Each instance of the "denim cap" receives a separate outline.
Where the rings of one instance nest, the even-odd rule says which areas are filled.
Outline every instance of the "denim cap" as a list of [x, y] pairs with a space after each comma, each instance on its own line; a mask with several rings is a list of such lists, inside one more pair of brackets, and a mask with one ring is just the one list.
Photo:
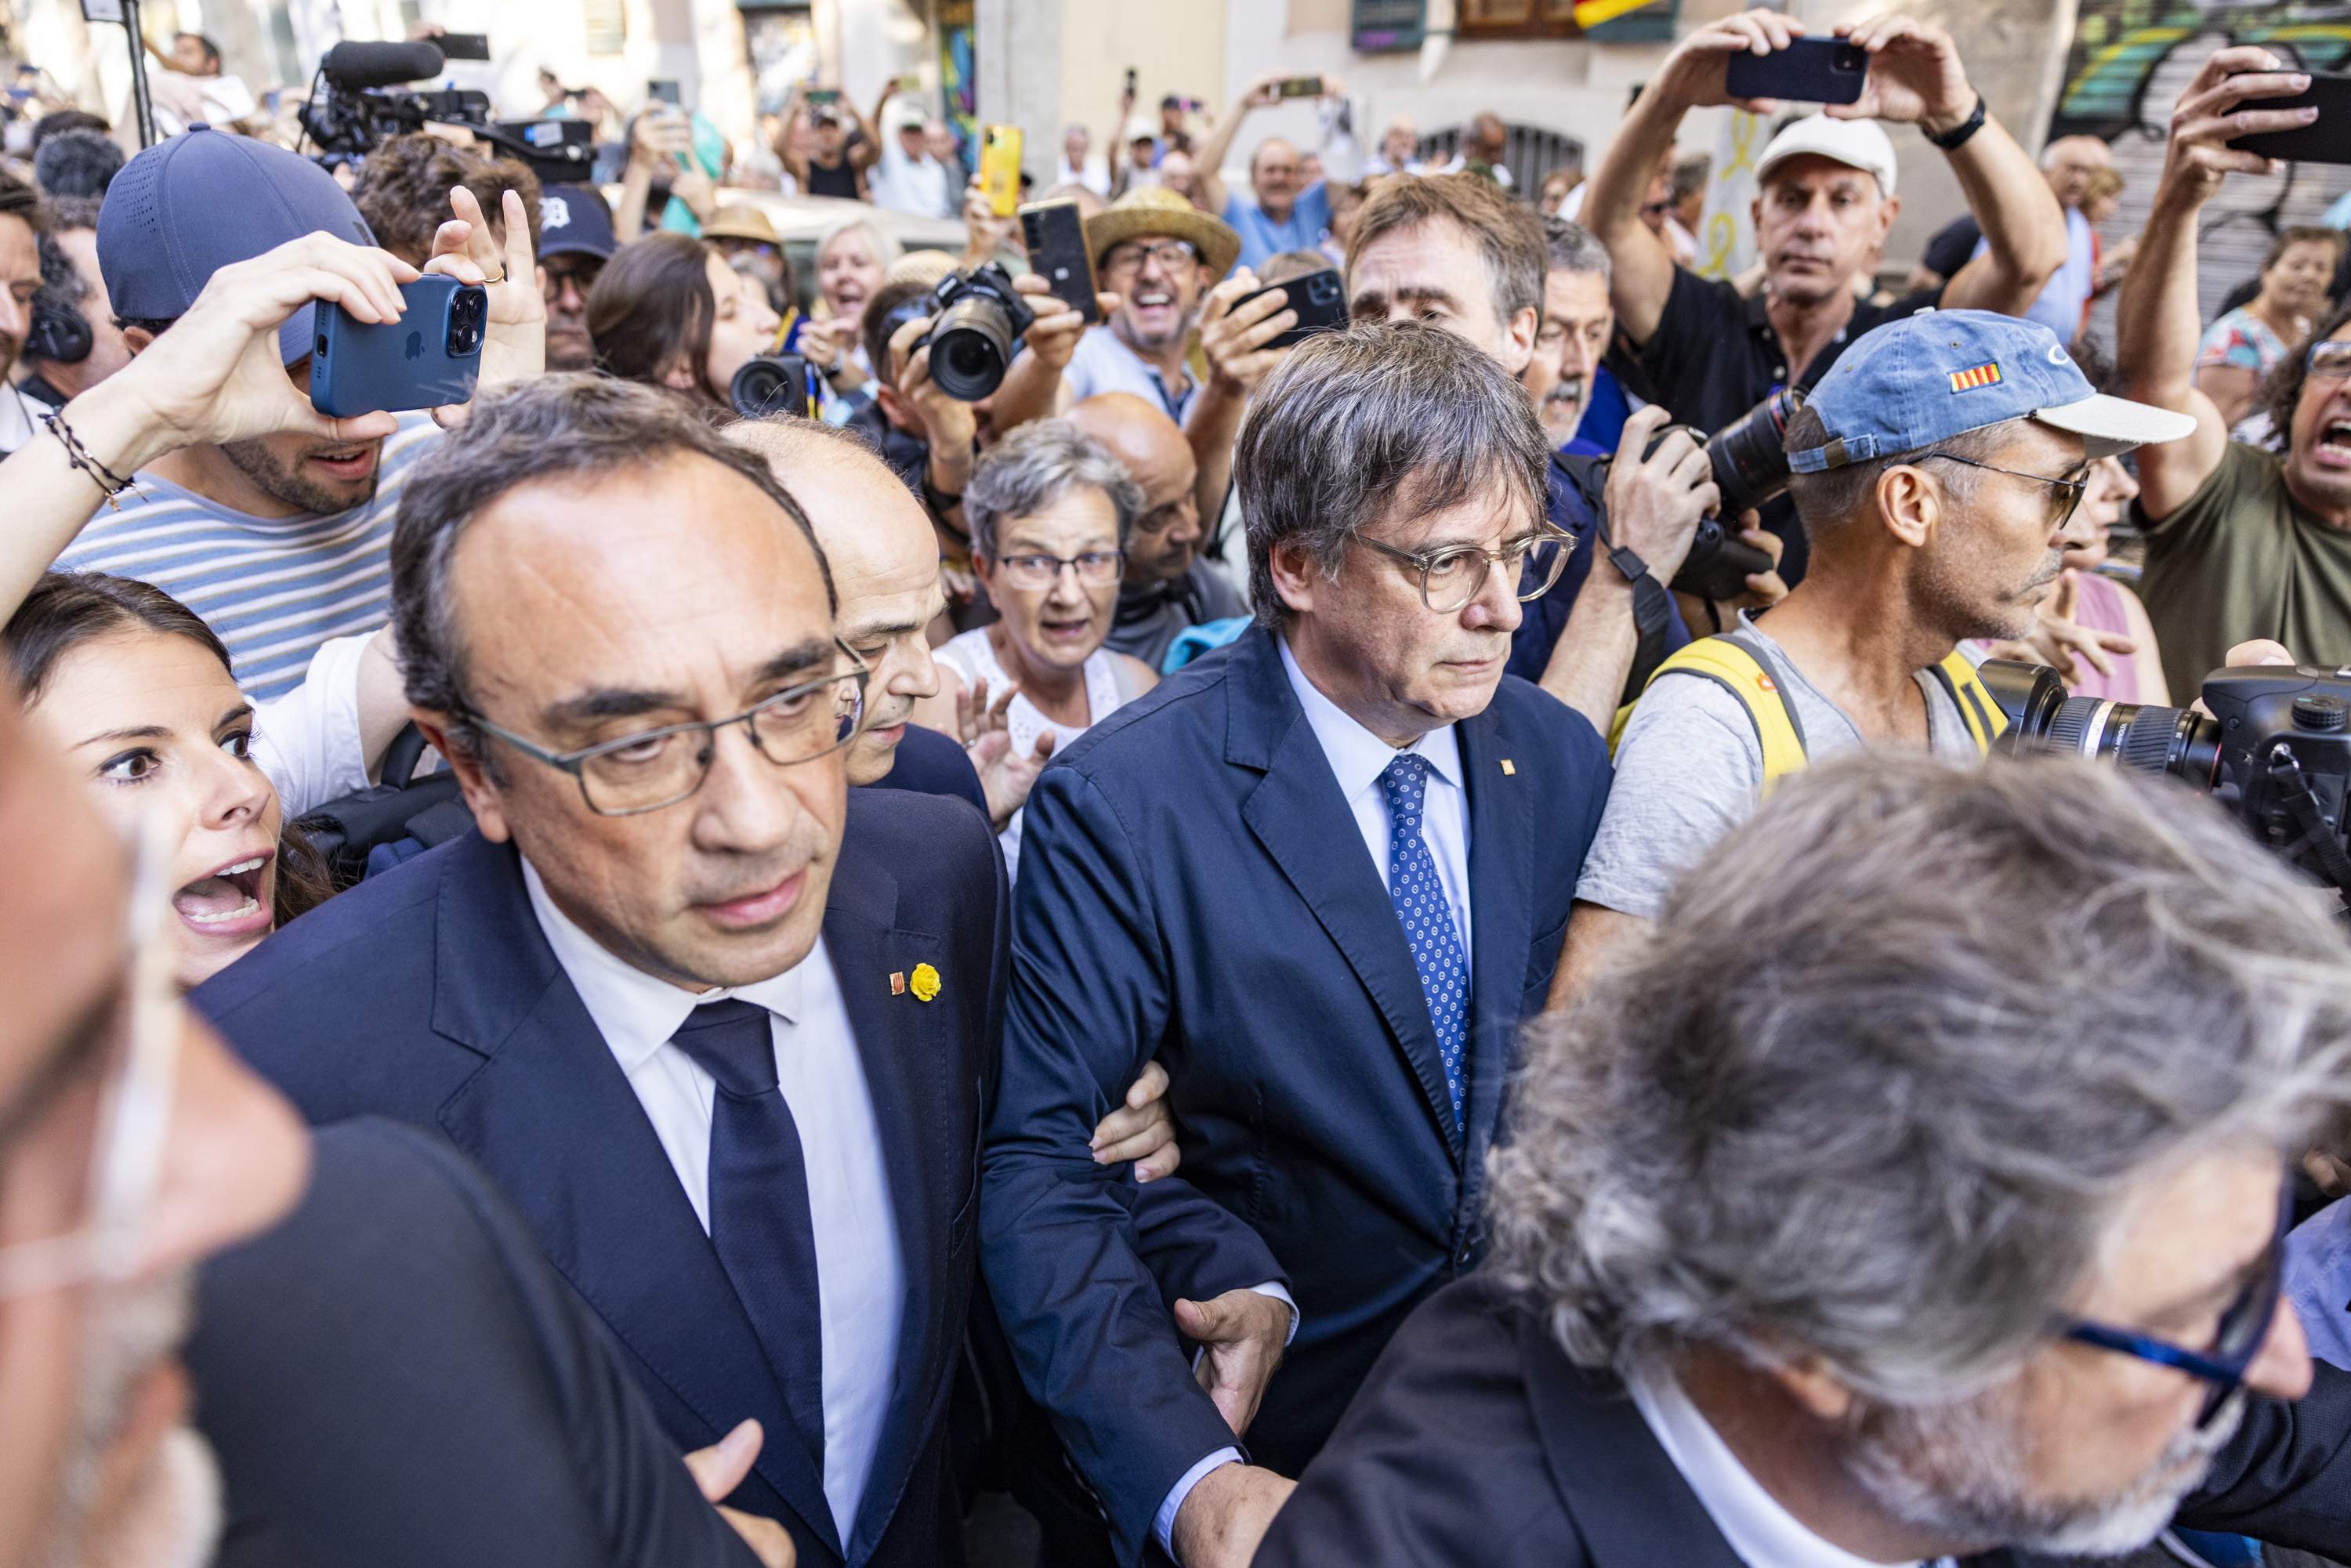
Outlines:
[[[350, 199], [326, 170], [307, 159], [260, 141], [200, 125], [141, 152], [128, 162], [108, 187], [96, 228], [98, 256], [112, 312], [128, 320], [174, 320], [186, 312], [214, 272], [316, 231], [369, 247], [374, 237]], [[316, 307], [306, 302], [278, 328], [282, 361], [291, 365], [311, 352]]]
[[1977, 310], [1929, 310], [1884, 324], [1857, 339], [1816, 386], [1806, 403], [1825, 426], [1824, 444], [1789, 454], [1792, 471], [1811, 473], [1922, 451], [1967, 432], [2027, 417], [2083, 437], [2091, 460], [2184, 437], [2196, 428], [2192, 416], [2097, 392], [2049, 328], [2032, 321]]

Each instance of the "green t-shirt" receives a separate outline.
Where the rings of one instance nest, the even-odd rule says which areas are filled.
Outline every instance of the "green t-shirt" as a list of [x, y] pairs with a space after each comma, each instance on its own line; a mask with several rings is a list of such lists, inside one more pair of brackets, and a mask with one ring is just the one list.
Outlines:
[[2147, 544], [2140, 591], [2158, 640], [2173, 700], [2184, 704], [2197, 696], [2204, 678], [2236, 643], [2261, 637], [2279, 641], [2303, 663], [2338, 665], [2351, 662], [2351, 531], [2330, 527], [2294, 501], [2283, 478], [2283, 456], [2232, 441], [2218, 466], [2196, 493], [2167, 517], [2156, 522], [2133, 507]]

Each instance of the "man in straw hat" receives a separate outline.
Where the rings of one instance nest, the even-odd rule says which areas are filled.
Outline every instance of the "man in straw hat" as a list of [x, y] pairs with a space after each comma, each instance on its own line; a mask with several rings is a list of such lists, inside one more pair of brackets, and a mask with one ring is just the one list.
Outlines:
[[1085, 222], [1085, 235], [1100, 287], [1117, 296], [1116, 308], [1082, 338], [1063, 376], [1075, 401], [1105, 392], [1124, 392], [1142, 397], [1182, 424], [1199, 385], [1185, 361], [1203, 291], [1230, 268], [1240, 249], [1238, 234], [1170, 190], [1150, 187], [1130, 190], [1107, 210]]

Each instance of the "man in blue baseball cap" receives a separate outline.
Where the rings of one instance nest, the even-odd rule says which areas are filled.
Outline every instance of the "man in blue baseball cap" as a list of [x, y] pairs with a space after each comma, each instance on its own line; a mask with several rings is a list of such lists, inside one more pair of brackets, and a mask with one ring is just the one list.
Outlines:
[[1876, 328], [1846, 350], [1787, 429], [1792, 496], [1814, 546], [1806, 580], [1760, 620], [1742, 612], [1735, 631], [1694, 643], [1664, 664], [1621, 733], [1609, 805], [1583, 870], [1555, 999], [1579, 989], [1621, 944], [1656, 920], [1670, 887], [1754, 808], [1774, 780], [1827, 755], [1865, 747], [1911, 747], [1959, 760], [1982, 756], [2002, 722], [1959, 645], [1964, 640], [2022, 637], [2058, 576], [2091, 462], [2147, 444], [2179, 440], [2194, 428], [2186, 415], [2097, 393], [2046, 326], [1985, 311], [1928, 312]]
[[540, 240], [538, 253], [538, 278], [547, 316], [547, 367], [551, 371], [594, 369], [594, 349], [587, 326], [586, 298], [605, 265], [617, 248], [611, 212], [601, 193], [592, 185], [556, 185], [546, 188], [540, 198]]
[[[373, 632], [389, 618], [389, 540], [402, 475], [438, 434], [433, 415], [402, 413], [392, 435], [362, 440], [298, 432], [183, 448], [150, 463], [110, 508], [99, 510], [57, 561], [61, 570], [104, 571], [155, 583], [200, 613], [230, 650], [241, 685], [265, 701], [298, 685], [317, 649], [334, 637]], [[215, 271], [316, 232], [366, 247], [374, 240], [351, 200], [319, 165], [266, 142], [200, 127], [141, 152], [112, 181], [98, 220], [98, 255], [110, 301], [134, 356], [186, 311]], [[454, 221], [441, 225], [427, 267], [486, 285], [490, 325], [482, 354], [480, 390], [541, 372], [544, 321], [528, 226], [517, 194], [505, 194], [503, 251], [475, 197], [460, 186], [450, 197]], [[316, 307], [304, 304], [277, 329], [280, 353], [288, 378], [307, 394]]]

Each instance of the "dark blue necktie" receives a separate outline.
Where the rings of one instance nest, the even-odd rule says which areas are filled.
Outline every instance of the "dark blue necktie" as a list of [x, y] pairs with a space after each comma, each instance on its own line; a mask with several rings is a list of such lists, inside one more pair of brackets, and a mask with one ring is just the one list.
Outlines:
[[778, 1082], [768, 1010], [747, 1001], [731, 999], [695, 1007], [673, 1040], [716, 1081], [708, 1172], [709, 1235], [785, 1396], [786, 1406], [820, 1474], [824, 1452], [821, 1316], [809, 1187], [799, 1135]]
[[1421, 833], [1429, 763], [1416, 754], [1399, 754], [1379, 776], [1392, 818], [1388, 883], [1391, 900], [1407, 938], [1435, 1031], [1452, 1106], [1458, 1124], [1464, 1099], [1463, 1058], [1468, 996], [1468, 968], [1460, 936], [1432, 854]]

